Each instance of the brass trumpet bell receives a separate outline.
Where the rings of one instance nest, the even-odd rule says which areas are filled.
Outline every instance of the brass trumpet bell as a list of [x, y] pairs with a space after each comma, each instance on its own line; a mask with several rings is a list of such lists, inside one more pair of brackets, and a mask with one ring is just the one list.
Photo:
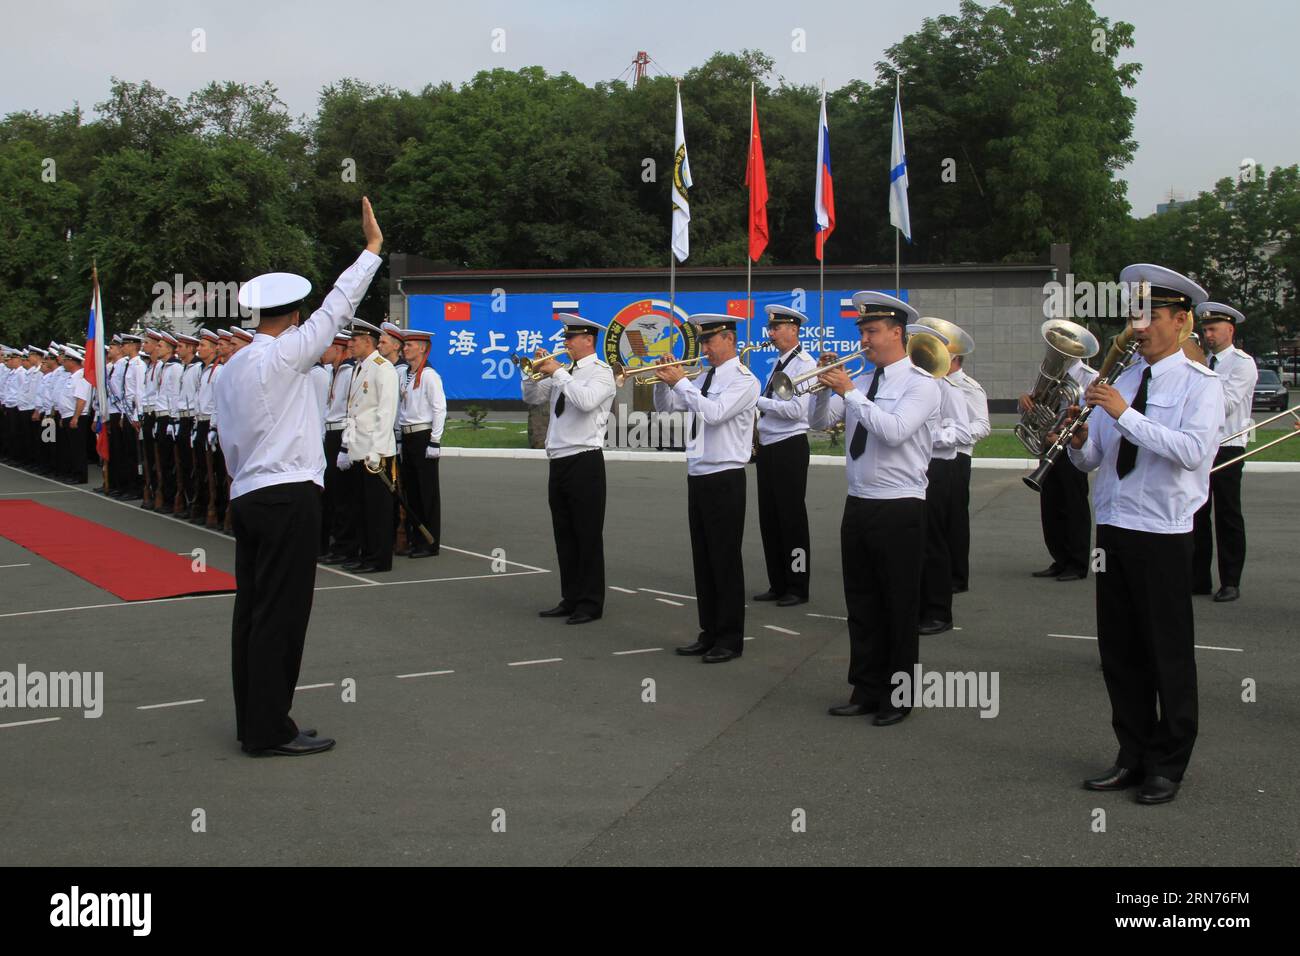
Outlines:
[[698, 376], [704, 369], [698, 368], [703, 358], [698, 357], [691, 359], [684, 359], [671, 362], [643, 365], [633, 369], [620, 365], [613, 365], [614, 380], [616, 387], [620, 388], [628, 381], [632, 381], [634, 385], [641, 386], [653, 385], [658, 383], [654, 375], [655, 369], [670, 367], [682, 367], [697, 366], [694, 370], [685, 373], [686, 377], [692, 379]]
[[937, 379], [944, 378], [950, 370], [952, 353], [948, 350], [950, 343], [946, 335], [929, 326], [920, 324], [908, 324], [907, 329], [908, 337], [907, 354], [914, 364]]
[[511, 356], [511, 361], [520, 371], [523, 376], [533, 381], [538, 381], [547, 376], [538, 370], [538, 366], [545, 361], [553, 359], [565, 364], [562, 359], [568, 360], [567, 364], [571, 366], [572, 362], [566, 351], [562, 349], [544, 356], [533, 358], [516, 354]]

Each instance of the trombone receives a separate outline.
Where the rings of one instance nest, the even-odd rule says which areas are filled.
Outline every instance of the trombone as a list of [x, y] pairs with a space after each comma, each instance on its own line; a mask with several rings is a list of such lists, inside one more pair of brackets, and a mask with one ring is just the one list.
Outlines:
[[[1279, 444], [1300, 434], [1300, 430], [1293, 430], [1281, 436], [1231, 459], [1215, 466], [1210, 470], [1211, 474], [1225, 468], [1243, 461], [1264, 450]], [[1296, 405], [1265, 420], [1240, 431], [1224, 439], [1220, 445], [1246, 435], [1253, 430], [1261, 427], [1290, 415], [1300, 422], [1300, 405]]]
[[537, 369], [545, 361], [554, 359], [559, 361], [558, 357], [568, 358], [571, 366], [571, 361], [566, 350], [562, 349], [544, 356], [533, 358], [516, 354], [512, 355], [510, 360], [520, 371], [523, 376], [533, 381], [539, 381], [547, 376]]

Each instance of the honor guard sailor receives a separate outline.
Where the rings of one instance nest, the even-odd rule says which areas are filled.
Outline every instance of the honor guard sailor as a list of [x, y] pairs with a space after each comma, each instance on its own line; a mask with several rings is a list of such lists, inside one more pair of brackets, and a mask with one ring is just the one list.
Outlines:
[[[407, 330], [403, 332], [403, 353], [409, 372], [402, 386], [398, 423], [402, 453], [400, 474], [406, 503], [410, 510], [407, 515], [407, 535], [410, 546], [408, 557], [414, 559], [435, 556], [439, 553], [441, 518], [439, 464], [447, 407], [441, 377], [428, 361], [431, 350], [431, 332]], [[422, 524], [435, 540], [430, 544], [418, 530]]]
[[359, 497], [359, 470], [339, 468], [343, 431], [346, 425], [348, 396], [355, 361], [352, 357], [351, 335], [342, 331], [333, 340], [339, 351], [339, 357], [333, 366], [326, 401], [324, 445], [327, 465], [326, 469], [323, 502], [323, 538], [328, 535], [328, 550], [321, 563], [335, 565], [354, 560], [359, 556], [360, 532], [354, 505]]
[[560, 572], [560, 601], [554, 608], [538, 612], [541, 618], [564, 617], [567, 624], [583, 624], [602, 618], [606, 590], [603, 542], [603, 528], [606, 506], [606, 477], [603, 453], [606, 426], [616, 391], [612, 370], [596, 355], [596, 341], [606, 328], [577, 314], [562, 313], [564, 344], [570, 361], [567, 367], [538, 349], [531, 367], [538, 377], [522, 376], [522, 396], [529, 405], [546, 404], [550, 410], [545, 445], [548, 461], [548, 501]]
[[895, 725], [911, 712], [907, 702], [897, 707], [892, 699], [892, 675], [912, 672], [919, 658], [918, 615], [925, 542], [925, 500], [932, 441], [929, 423], [939, 410], [942, 398], [936, 379], [913, 363], [907, 349], [907, 326], [919, 317], [914, 308], [895, 297], [876, 292], [858, 292], [852, 297], [865, 358], [876, 367], [852, 379], [841, 365], [822, 372], [818, 379], [828, 387], [817, 395], [812, 414], [812, 427], [825, 430], [843, 419], [845, 425], [847, 494], [841, 526], [842, 577], [848, 614], [850, 656], [848, 680], [853, 689], [848, 703], [830, 708], [832, 716], [874, 716], [877, 726]]
[[1149, 315], [1132, 320], [1138, 353], [1111, 386], [1094, 382], [1083, 396], [1096, 409], [1071, 440], [1070, 458], [1081, 470], [1097, 472], [1094, 488], [1098, 546], [1105, 564], [1097, 570], [1097, 622], [1100, 656], [1119, 748], [1113, 767], [1083, 785], [1090, 790], [1120, 790], [1140, 784], [1137, 801], [1146, 804], [1166, 803], [1176, 796], [1197, 735], [1198, 709], [1191, 578], [1194, 516], [1209, 494], [1209, 475], [1225, 414], [1223, 391], [1218, 374], [1184, 356], [1180, 339], [1193, 320], [1192, 309], [1207, 299], [1204, 289], [1186, 277], [1156, 264], [1135, 264], [1121, 271], [1120, 284], [1141, 283], [1149, 292]]
[[747, 487], [745, 466], [751, 458], [759, 381], [737, 356], [736, 318], [729, 315], [699, 314], [689, 317], [698, 330], [698, 340], [709, 367], [698, 384], [677, 365], [657, 369], [654, 399], [656, 412], [689, 412], [691, 421], [687, 447], [687, 503], [700, 634], [695, 642], [676, 648], [677, 655], [701, 656], [705, 663], [726, 662], [743, 655], [745, 603], [742, 549]]
[[817, 362], [799, 345], [799, 333], [806, 316], [796, 310], [780, 305], [767, 305], [768, 333], [778, 357], [757, 404], [758, 412], [756, 470], [760, 530], [769, 585], [767, 591], [753, 596], [755, 601], [775, 601], [780, 608], [806, 603], [809, 597], [810, 565], [810, 538], [806, 505], [806, 490], [810, 454], [807, 436], [812, 398], [811, 394], [795, 394], [784, 400], [775, 394], [774, 379], [779, 372], [793, 379], [814, 370]]
[[[1238, 599], [1246, 551], [1246, 532], [1241, 507], [1241, 489], [1244, 461], [1239, 461], [1212, 473], [1210, 481], [1210, 496], [1196, 513], [1194, 525], [1193, 594], [1210, 594], [1212, 589], [1211, 560], [1215, 545], [1218, 549], [1219, 590], [1214, 594], [1214, 602], [1226, 602]], [[1241, 455], [1249, 436], [1241, 433], [1249, 426], [1258, 371], [1254, 359], [1235, 344], [1237, 326], [1245, 322], [1245, 316], [1236, 309], [1221, 303], [1207, 301], [1198, 306], [1196, 312], [1207, 354], [1207, 366], [1219, 375], [1225, 398], [1225, 419], [1214, 464], [1218, 465]]]
[[380, 265], [381, 233], [367, 198], [362, 198], [362, 225], [367, 245], [304, 325], [299, 325], [301, 303], [312, 287], [307, 279], [288, 273], [270, 273], [242, 285], [238, 304], [254, 311], [258, 335], [230, 358], [216, 385], [220, 442], [232, 477], [231, 505], [236, 546], [236, 591], [232, 648], [237, 734], [246, 752], [259, 755], [304, 755], [328, 750], [335, 741], [300, 731], [290, 715], [313, 598], [320, 516], [320, 493], [325, 466], [316, 400], [308, 372], [337, 332], [352, 318]]

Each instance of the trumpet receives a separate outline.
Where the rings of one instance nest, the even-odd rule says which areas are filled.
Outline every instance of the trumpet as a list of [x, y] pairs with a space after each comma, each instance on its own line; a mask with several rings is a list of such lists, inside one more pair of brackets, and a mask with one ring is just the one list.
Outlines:
[[[658, 380], [653, 377], [654, 370], [669, 367], [685, 367], [695, 366], [694, 370], [685, 373], [686, 377], [692, 379], [698, 376], [704, 370], [698, 367], [702, 360], [700, 356], [692, 359], [685, 359], [669, 362], [643, 365], [633, 369], [629, 369], [621, 364], [613, 367], [615, 386], [621, 388], [626, 382], [631, 381], [637, 386], [656, 385]], [[644, 373], [649, 373], [650, 378], [640, 378]]]
[[[548, 376], [538, 370], [538, 366], [545, 361], [553, 359], [559, 361], [558, 357], [569, 358], [567, 351], [562, 349], [544, 356], [533, 358], [516, 354], [511, 356], [511, 361], [520, 371], [523, 376], [533, 381], [538, 381]], [[571, 358], [567, 364], [571, 364]]]
[[855, 360], [861, 363], [858, 369], [849, 374], [851, 378], [861, 374], [866, 368], [865, 350], [858, 350], [836, 361], [826, 364], [819, 364], [815, 369], [793, 378], [784, 372], [775, 372], [771, 379], [772, 394], [781, 401], [787, 401], [795, 397], [814, 394], [823, 390], [827, 387], [817, 379], [820, 374], [830, 369], [842, 367]]

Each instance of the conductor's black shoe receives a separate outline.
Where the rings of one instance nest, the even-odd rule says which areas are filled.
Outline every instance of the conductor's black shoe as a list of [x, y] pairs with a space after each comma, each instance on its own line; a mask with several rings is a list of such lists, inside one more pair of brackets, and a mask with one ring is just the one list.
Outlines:
[[1145, 778], [1137, 794], [1136, 801], [1141, 804], [1152, 805], [1170, 802], [1176, 797], [1180, 785], [1178, 781], [1156, 775], [1150, 775]]
[[574, 613], [573, 609], [561, 603], [548, 610], [539, 611], [538, 616], [542, 618], [550, 618], [567, 617]]
[[873, 719], [873, 726], [890, 726], [899, 723], [907, 717], [909, 712], [895, 709], [879, 711]]
[[952, 594], [958, 594], [965, 593], [969, 591], [969, 587], [966, 585], [962, 585], [954, 584], [952, 590]]
[[704, 663], [718, 663], [730, 661], [741, 656], [741, 652], [717, 646], [714, 646], [705, 653], [702, 658]]
[[921, 635], [931, 635], [950, 630], [953, 628], [952, 622], [935, 620], [924, 622], [918, 626], [918, 630]]
[[1234, 601], [1240, 598], [1240, 594], [1239, 589], [1234, 586], [1223, 586], [1213, 595], [1213, 602], [1220, 603]]
[[598, 620], [600, 616], [581, 611], [574, 611], [566, 620], [566, 624], [575, 625], [589, 623]]
[[865, 716], [874, 713], [878, 710], [878, 705], [862, 703], [855, 703], [851, 702], [846, 704], [834, 706], [828, 708], [828, 714], [832, 716], [843, 717], [850, 717]]
[[786, 607], [799, 605], [808, 603], [808, 598], [792, 594], [787, 594], [779, 599], [775, 605], [779, 607]]
[[366, 563], [357, 558], [352, 558], [340, 563], [339, 567], [344, 571], [350, 572], [354, 572], [365, 566]]
[[314, 738], [318, 736], [318, 732], [315, 728], [305, 729], [299, 728], [299, 735], [307, 737]]
[[697, 641], [690, 644], [675, 648], [675, 654], [682, 656], [698, 656], [707, 654], [711, 648], [700, 641]]
[[336, 742], [332, 738], [309, 737], [300, 733], [294, 739], [280, 746], [258, 750], [252, 750], [246, 751], [253, 756], [297, 756], [321, 753], [333, 748]]
[[1039, 578], [1058, 577], [1065, 569], [1060, 565], [1054, 563], [1046, 568], [1032, 573], [1032, 577]]
[[1076, 569], [1067, 569], [1057, 576], [1055, 580], [1062, 582], [1082, 580], [1086, 579], [1086, 573]]
[[333, 553], [329, 553], [318, 560], [319, 564], [327, 565], [331, 566], [336, 565], [340, 565], [354, 560], [345, 555], [341, 555]]
[[407, 557], [411, 559], [426, 558], [436, 556], [438, 552], [430, 548], [424, 547], [411, 549]]
[[1099, 776], [1083, 781], [1083, 787], [1088, 790], [1099, 791], [1117, 791], [1141, 784], [1144, 775], [1141, 770], [1121, 767], [1115, 765]]
[[763, 602], [777, 601], [781, 596], [773, 590], [770, 589], [760, 594], [753, 595], [753, 601]]

